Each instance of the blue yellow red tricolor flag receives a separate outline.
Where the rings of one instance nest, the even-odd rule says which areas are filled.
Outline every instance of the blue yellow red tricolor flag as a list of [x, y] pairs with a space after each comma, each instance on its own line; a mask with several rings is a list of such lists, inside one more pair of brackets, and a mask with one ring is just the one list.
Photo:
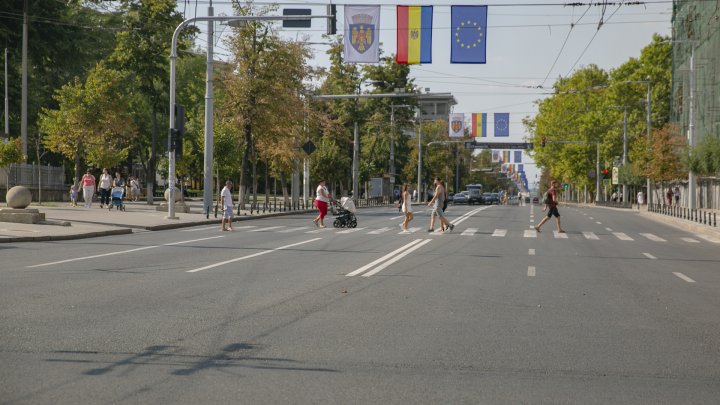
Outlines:
[[397, 6], [397, 48], [396, 63], [401, 64], [409, 64], [432, 63], [432, 30], [433, 10], [433, 6]]
[[472, 137], [487, 137], [487, 113], [472, 113]]

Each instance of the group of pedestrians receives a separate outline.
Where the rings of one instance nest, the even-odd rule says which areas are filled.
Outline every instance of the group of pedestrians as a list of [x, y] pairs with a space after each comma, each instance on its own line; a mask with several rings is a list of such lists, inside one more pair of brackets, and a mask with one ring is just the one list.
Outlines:
[[[80, 180], [80, 186], [83, 194], [84, 208], [91, 208], [93, 198], [96, 192], [99, 194], [100, 204], [100, 209], [110, 205], [112, 188], [117, 187], [125, 188], [128, 185], [130, 199], [137, 201], [140, 189], [139, 181], [135, 178], [131, 177], [128, 184], [118, 171], [115, 173], [115, 177], [111, 176], [107, 168], [103, 168], [101, 176], [97, 180], [89, 168]], [[74, 183], [70, 189], [70, 198], [72, 206], [77, 206], [80, 191]]]

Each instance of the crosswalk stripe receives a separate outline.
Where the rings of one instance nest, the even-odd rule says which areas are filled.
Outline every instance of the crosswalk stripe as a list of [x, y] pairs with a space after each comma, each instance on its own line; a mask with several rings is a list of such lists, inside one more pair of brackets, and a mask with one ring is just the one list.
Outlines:
[[338, 234], [346, 234], [353, 233], [364, 229], [366, 228], [350, 228], [341, 231], [335, 232]]
[[587, 239], [594, 240], [599, 240], [598, 236], [592, 232], [582, 232], [584, 237]]
[[401, 231], [397, 234], [409, 234], [414, 233], [420, 230], [422, 228], [418, 227], [412, 227], [407, 229], [409, 230], [407, 231]]
[[529, 229], [524, 231], [524, 237], [527, 238], [536, 238], [537, 236], [537, 232], [533, 229], [534, 230], [529, 230]]
[[634, 239], [626, 234], [621, 232], [613, 232], [613, 235], [617, 237], [618, 239], [628, 241], [633, 241]]
[[478, 228], [468, 228], [462, 232], [461, 235], [466, 236], [473, 236], [478, 230]]
[[261, 232], [273, 230], [277, 229], [284, 228], [284, 226], [274, 226], [272, 227], [267, 227], [249, 230], [248, 232]]
[[507, 233], [507, 230], [505, 229], [495, 229], [492, 235], [494, 237], [505, 237]]
[[393, 228], [388, 227], [385, 227], [381, 228], [368, 232], [368, 234], [373, 234], [375, 235], [384, 233], [388, 231]]
[[555, 238], [568, 239], [568, 237], [566, 233], [561, 233], [557, 231], [553, 231], [554, 236]]
[[304, 227], [293, 227], [286, 229], [278, 231], [278, 232], [283, 233], [287, 233], [309, 229], [309, 227], [308, 227], [302, 226]]
[[694, 280], [687, 276], [682, 273], [678, 272], [673, 272], [674, 275], [683, 280], [689, 283], [695, 283], [695, 280]]
[[682, 240], [689, 243], [700, 243], [699, 241], [691, 238], [685, 237], [684, 237], [680, 239], [682, 239]]
[[658, 242], [666, 242], [666, 240], [653, 234], [649, 233], [640, 233], [640, 235], [650, 240]]

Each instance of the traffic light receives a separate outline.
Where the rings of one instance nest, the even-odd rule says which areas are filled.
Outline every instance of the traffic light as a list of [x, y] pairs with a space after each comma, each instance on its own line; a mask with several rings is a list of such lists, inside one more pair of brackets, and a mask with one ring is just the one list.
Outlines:
[[175, 104], [175, 122], [171, 130], [171, 144], [169, 149], [175, 152], [176, 158], [181, 157], [183, 152], [183, 139], [185, 132], [185, 128], [184, 126], [187, 120], [185, 116], [185, 110], [183, 106], [179, 104]]
[[610, 173], [609, 169], [606, 168], [602, 170], [602, 178], [605, 179], [609, 178], [609, 173]]
[[546, 143], [546, 138], [547, 137], [543, 136], [541, 138], [541, 147], [544, 147]]
[[336, 5], [330, 3], [327, 7], [327, 15], [329, 16], [327, 24], [327, 35], [335, 35], [337, 32], [337, 10]]

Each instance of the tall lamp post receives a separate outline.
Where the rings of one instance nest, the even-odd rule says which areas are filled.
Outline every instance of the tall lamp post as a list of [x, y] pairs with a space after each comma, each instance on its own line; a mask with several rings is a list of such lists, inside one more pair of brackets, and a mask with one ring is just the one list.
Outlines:
[[395, 153], [394, 141], [395, 125], [395, 121], [394, 108], [412, 108], [412, 105], [402, 104], [396, 105], [391, 103], [391, 120], [390, 143], [389, 171], [390, 177], [390, 182], [394, 186], [396, 173], [395, 172]]

